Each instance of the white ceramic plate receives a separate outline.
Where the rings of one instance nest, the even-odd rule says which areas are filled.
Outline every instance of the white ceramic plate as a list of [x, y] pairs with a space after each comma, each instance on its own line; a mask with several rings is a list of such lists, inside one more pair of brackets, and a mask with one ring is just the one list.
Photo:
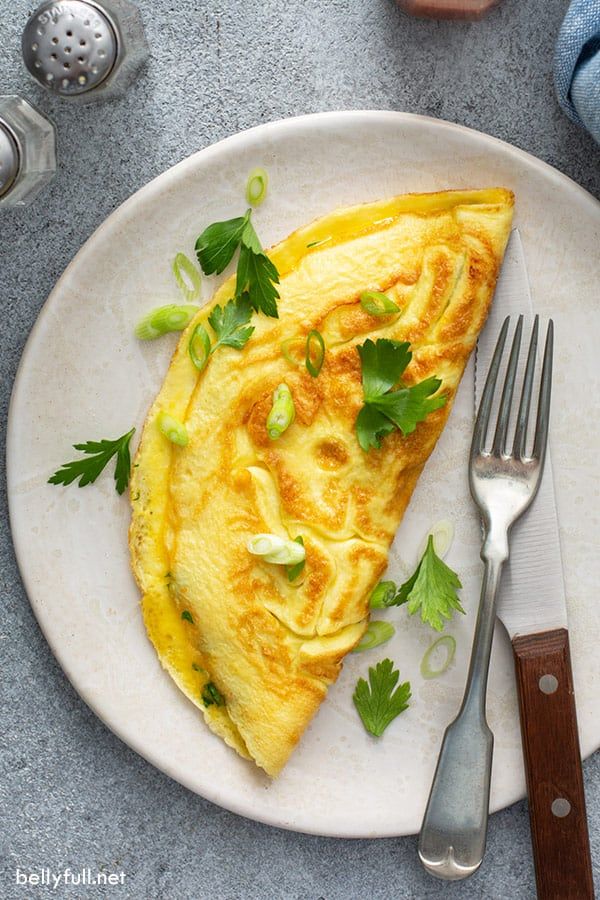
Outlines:
[[[215, 803], [258, 820], [298, 830], [341, 836], [388, 836], [418, 831], [443, 729], [458, 709], [464, 682], [479, 586], [479, 525], [467, 489], [466, 456], [472, 419], [472, 373], [468, 370], [449, 424], [419, 484], [395, 543], [394, 570], [409, 572], [424, 532], [436, 519], [452, 517], [457, 535], [448, 560], [461, 574], [467, 616], [450, 624], [458, 645], [455, 665], [440, 679], [425, 682], [419, 674], [420, 659], [435, 635], [400, 609], [386, 614], [399, 626], [394, 642], [372, 653], [352, 656], [282, 775], [272, 783], [210, 733], [198, 713], [161, 669], [143, 629], [127, 553], [128, 502], [115, 494], [110, 473], [85, 490], [48, 486], [50, 472], [75, 455], [69, 447], [77, 441], [116, 436], [141, 423], [166, 370], [174, 338], [143, 345], [133, 338], [132, 327], [145, 310], [178, 296], [169, 266], [177, 250], [192, 254], [194, 239], [208, 223], [241, 213], [246, 173], [260, 163], [270, 172], [269, 198], [254, 217], [266, 246], [331, 208], [412, 191], [504, 185], [517, 193], [516, 221], [524, 241], [536, 309], [557, 321], [557, 356], [552, 434], [582, 748], [586, 755], [599, 746], [600, 606], [597, 601], [600, 533], [597, 468], [598, 375], [600, 205], [574, 183], [541, 162], [493, 138], [440, 121], [392, 112], [325, 113], [264, 125], [199, 152], [150, 183], [108, 218], [70, 264], [44, 307], [26, 347], [13, 394], [8, 437], [8, 478], [12, 527], [18, 559], [31, 604], [50, 645], [79, 694], [115, 733], [164, 772]], [[497, 629], [489, 692], [489, 719], [496, 738], [492, 796], [493, 809], [507, 806], [525, 793], [510, 649], [504, 632]], [[390, 655], [413, 687], [413, 703], [378, 742], [363, 731], [350, 699], [357, 677], [384, 655]], [[216, 282], [206, 279], [203, 295], [208, 298]]]

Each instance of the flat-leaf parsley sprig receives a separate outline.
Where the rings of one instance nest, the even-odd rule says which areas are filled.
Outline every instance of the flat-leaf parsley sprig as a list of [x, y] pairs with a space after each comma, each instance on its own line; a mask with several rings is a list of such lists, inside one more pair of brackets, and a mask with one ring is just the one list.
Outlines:
[[188, 346], [189, 353], [193, 363], [199, 371], [203, 370], [207, 363], [210, 355], [216, 351], [220, 346], [228, 346], [239, 350], [243, 348], [255, 330], [249, 323], [252, 315], [252, 310], [248, 297], [244, 296], [236, 300], [232, 299], [222, 307], [218, 305], [214, 307], [209, 316], [208, 321], [216, 337], [215, 343], [211, 345], [211, 339], [205, 327], [200, 324], [195, 327], [190, 339]]
[[375, 343], [370, 340], [356, 347], [361, 360], [364, 404], [356, 420], [356, 430], [360, 446], [366, 452], [372, 447], [381, 448], [381, 439], [398, 428], [405, 437], [414, 431], [417, 424], [425, 419], [429, 413], [443, 406], [447, 401], [447, 395], [433, 396], [441, 385], [441, 379], [430, 377], [421, 382], [408, 387], [401, 384], [395, 391], [391, 389], [397, 384], [412, 358], [409, 343], [379, 338]]
[[398, 588], [393, 581], [382, 581], [375, 588], [370, 599], [370, 608], [379, 609], [406, 604], [410, 615], [420, 612], [422, 621], [437, 631], [443, 630], [446, 620], [451, 619], [454, 611], [466, 614], [457, 595], [457, 590], [463, 586], [457, 574], [436, 553], [432, 534], [430, 534], [423, 555], [411, 577]]
[[377, 737], [381, 736], [390, 723], [402, 712], [408, 708], [411, 695], [411, 689], [409, 681], [396, 686], [399, 679], [399, 673], [390, 659], [386, 658], [375, 666], [369, 668], [369, 684], [362, 677], [358, 681], [353, 696], [353, 700], [360, 717], [366, 730]]
[[198, 238], [195, 247], [196, 256], [205, 274], [220, 274], [231, 261], [237, 249], [240, 251], [237, 266], [235, 295], [237, 299], [247, 295], [250, 305], [257, 311], [261, 311], [268, 316], [278, 318], [277, 301], [279, 294], [275, 286], [279, 281], [279, 274], [277, 268], [265, 253], [251, 221], [252, 210], [248, 209], [244, 216], [221, 222], [214, 223], [206, 228]]
[[130, 444], [135, 428], [115, 440], [90, 441], [73, 445], [75, 449], [85, 454], [83, 458], [63, 464], [49, 479], [49, 483], [68, 485], [79, 478], [78, 486], [82, 487], [95, 482], [98, 477], [112, 458], [116, 455], [116, 461], [114, 473], [115, 487], [118, 493], [122, 494], [128, 485], [131, 467]]
[[407, 602], [408, 613], [412, 615], [419, 611], [423, 622], [428, 624], [437, 631], [444, 629], [445, 619], [450, 620], [454, 611], [465, 614], [456, 592], [462, 585], [456, 573], [436, 554], [433, 541], [433, 536], [429, 535], [426, 549], [414, 573], [409, 580], [402, 585], [398, 593], [398, 605]]
[[217, 339], [211, 350], [211, 354], [220, 346], [228, 346], [239, 350], [247, 343], [255, 328], [249, 324], [252, 314], [252, 309], [247, 296], [241, 296], [237, 302], [230, 300], [223, 308], [219, 305], [215, 306], [208, 318], [208, 322], [215, 333]]

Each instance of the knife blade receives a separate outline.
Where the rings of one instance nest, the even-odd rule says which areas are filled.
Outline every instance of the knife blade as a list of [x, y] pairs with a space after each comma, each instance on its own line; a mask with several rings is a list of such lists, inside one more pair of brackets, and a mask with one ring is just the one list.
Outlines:
[[[594, 900], [594, 891], [567, 624], [567, 614], [557, 512], [554, 491], [551, 454], [548, 448], [544, 472], [538, 494], [529, 510], [514, 526], [510, 539], [510, 557], [505, 566], [499, 594], [497, 615], [505, 626], [511, 639], [514, 655], [538, 900], [557, 900], [561, 899]], [[478, 341], [475, 375], [475, 400], [478, 405], [501, 322], [508, 315], [533, 320], [533, 311], [524, 253], [520, 235], [515, 230], [509, 241], [489, 320]], [[521, 371], [516, 386], [516, 397], [520, 392]]]
[[[510, 558], [504, 570], [497, 614], [507, 630], [510, 637], [567, 627], [567, 613], [558, 521], [553, 478], [551, 450], [548, 446], [543, 478], [535, 501], [513, 528], [510, 543]], [[534, 315], [523, 247], [519, 232], [514, 229], [509, 240], [490, 315], [477, 344], [475, 364], [475, 403], [477, 409], [502, 321], [510, 314], [515, 320], [520, 313], [524, 316], [524, 341], [527, 341]], [[526, 354], [521, 354], [521, 365], [515, 389], [515, 396], [519, 397]]]

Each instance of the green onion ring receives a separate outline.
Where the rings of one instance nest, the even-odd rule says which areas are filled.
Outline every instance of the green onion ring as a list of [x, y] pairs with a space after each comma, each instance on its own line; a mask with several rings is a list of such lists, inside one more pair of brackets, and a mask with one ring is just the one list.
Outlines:
[[395, 633], [395, 629], [392, 624], [384, 621], [379, 620], [370, 622], [365, 633], [352, 652], [356, 653], [375, 648], [391, 639]]
[[[435, 678], [445, 673], [448, 668], [453, 661], [456, 649], [456, 641], [454, 637], [450, 635], [444, 635], [432, 643], [425, 653], [421, 662], [420, 669], [422, 676], [427, 679]], [[430, 659], [432, 655], [438, 647], [444, 647], [446, 651], [446, 659], [442, 666], [438, 669], [433, 669], [430, 664]]]
[[[324, 362], [325, 352], [325, 343], [323, 338], [319, 331], [315, 330], [311, 330], [307, 335], [306, 344], [306, 350], [305, 365], [310, 375], [314, 378], [318, 377]], [[313, 352], [315, 357], [313, 362]]]
[[292, 337], [283, 341], [280, 346], [282, 354], [289, 363], [296, 366], [301, 366], [305, 359], [304, 354], [299, 358], [292, 356], [292, 349], [295, 345], [304, 352], [305, 342], [301, 337]]
[[273, 534], [264, 533], [254, 535], [247, 541], [247, 549], [251, 554], [262, 557], [266, 562], [289, 566], [295, 566], [305, 560], [305, 551], [303, 543], [296, 540], [285, 539]]
[[433, 543], [435, 552], [439, 558], [444, 559], [446, 556], [453, 542], [454, 536], [454, 525], [448, 520], [438, 520], [430, 529], [423, 539], [418, 552], [418, 558], [421, 558], [427, 549], [429, 534], [433, 539]]
[[195, 367], [200, 371], [204, 369], [208, 361], [211, 350], [211, 344], [209, 336], [203, 325], [199, 324], [195, 328], [190, 338], [188, 346], [188, 351], [191, 359]]
[[166, 438], [173, 443], [183, 447], [187, 445], [189, 439], [187, 430], [185, 425], [165, 411], [161, 411], [158, 417], [157, 421], [159, 429]]
[[201, 273], [189, 258], [183, 253], [177, 253], [172, 264], [172, 268], [177, 284], [187, 301], [191, 301], [199, 298], [201, 283]]
[[398, 306], [384, 293], [373, 291], [363, 291], [360, 296], [360, 302], [363, 309], [370, 314], [378, 317], [392, 314], [400, 311]]
[[268, 182], [268, 174], [264, 168], [258, 167], [251, 171], [248, 177], [245, 194], [247, 202], [253, 206], [258, 206], [263, 202], [267, 194]]
[[199, 306], [191, 305], [178, 305], [170, 304], [153, 309], [142, 318], [135, 327], [135, 334], [138, 339], [145, 340], [152, 340], [170, 332], [183, 330], [189, 323], [198, 310]]
[[394, 599], [397, 592], [397, 585], [392, 581], [380, 581], [373, 591], [371, 595], [369, 604], [371, 609], [387, 608]]
[[273, 404], [270, 412], [267, 418], [266, 425], [268, 435], [271, 440], [275, 440], [279, 438], [293, 422], [295, 418], [295, 408], [293, 398], [289, 388], [285, 383], [281, 383], [276, 389], [273, 394]]

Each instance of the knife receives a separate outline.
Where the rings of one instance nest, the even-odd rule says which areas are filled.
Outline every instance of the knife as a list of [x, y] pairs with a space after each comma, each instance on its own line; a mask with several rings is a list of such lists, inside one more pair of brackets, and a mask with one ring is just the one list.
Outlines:
[[[497, 614], [508, 632], [513, 647], [538, 897], [542, 900], [589, 900], [594, 894], [572, 672], [571, 668], [565, 595], [557, 514], [553, 482], [551, 454], [548, 450], [543, 479], [535, 502], [514, 527], [511, 542], [511, 554], [503, 575]], [[475, 373], [475, 401], [477, 407], [501, 323], [506, 315], [517, 312], [534, 317], [523, 248], [519, 233], [514, 231], [509, 242], [488, 323], [478, 342]]]

